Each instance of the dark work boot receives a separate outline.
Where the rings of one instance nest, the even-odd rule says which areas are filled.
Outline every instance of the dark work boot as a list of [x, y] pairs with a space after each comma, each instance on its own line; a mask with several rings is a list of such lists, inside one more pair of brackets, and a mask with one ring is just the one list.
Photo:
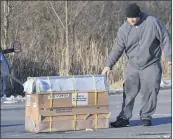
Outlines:
[[129, 120], [120, 118], [116, 118], [118, 119], [114, 122], [111, 122], [111, 126], [115, 128], [126, 127], [130, 126], [129, 125]]
[[144, 119], [142, 120], [143, 126], [152, 126], [152, 124], [151, 120], [147, 119]]

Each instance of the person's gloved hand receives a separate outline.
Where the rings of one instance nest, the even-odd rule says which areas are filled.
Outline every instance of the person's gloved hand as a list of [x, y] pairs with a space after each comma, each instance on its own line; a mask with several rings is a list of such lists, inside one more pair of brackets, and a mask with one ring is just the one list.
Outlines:
[[172, 61], [170, 61], [169, 60], [168, 65], [172, 65]]

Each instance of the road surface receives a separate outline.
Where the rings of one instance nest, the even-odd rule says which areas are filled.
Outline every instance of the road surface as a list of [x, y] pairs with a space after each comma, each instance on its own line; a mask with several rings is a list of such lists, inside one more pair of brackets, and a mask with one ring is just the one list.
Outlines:
[[[24, 128], [24, 118], [25, 114], [24, 109], [24, 104], [22, 103], [10, 104], [1, 104], [1, 138], [56, 138], [171, 138], [171, 127], [172, 123], [171, 108], [171, 90], [163, 90], [159, 92], [158, 101], [158, 105], [155, 113], [153, 116], [153, 126], [149, 127], [143, 127], [139, 119], [140, 101], [140, 94], [137, 96], [133, 112], [133, 117], [130, 122], [130, 127], [120, 128], [99, 129], [98, 131], [74, 131], [64, 132], [44, 133], [38, 133], [40, 134], [30, 133], [26, 132]], [[121, 107], [122, 99], [122, 94], [118, 94], [114, 95], [110, 95], [109, 98], [109, 103], [110, 111], [112, 114], [110, 118], [110, 122], [116, 120], [116, 117], [120, 111]]]

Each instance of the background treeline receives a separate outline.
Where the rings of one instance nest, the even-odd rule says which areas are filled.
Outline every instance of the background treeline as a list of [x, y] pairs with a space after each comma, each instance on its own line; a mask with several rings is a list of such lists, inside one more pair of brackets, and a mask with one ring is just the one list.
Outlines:
[[[38, 76], [64, 75], [81, 74], [100, 74], [105, 65], [109, 53], [115, 40], [117, 31], [118, 29], [124, 21], [124, 11], [128, 4], [134, 1], [58, 1], [1, 1], [1, 44], [2, 48], [9, 48], [15, 40], [20, 41], [22, 48], [22, 52], [15, 54], [10, 54], [6, 55], [9, 62], [10, 72], [19, 79], [24, 82], [26, 81], [27, 77]], [[163, 23], [172, 35], [171, 9], [171, 1], [142, 1], [136, 2], [140, 6], [143, 11], [155, 16]], [[113, 76], [110, 79], [110, 83], [121, 80], [123, 80], [123, 69], [126, 62], [126, 58], [124, 55], [114, 68]], [[22, 93], [23, 88], [17, 83], [11, 80], [9, 86], [8, 95], [24, 94]], [[162, 62], [164, 66], [163, 69], [164, 76], [166, 76], [167, 71], [164, 56]]]

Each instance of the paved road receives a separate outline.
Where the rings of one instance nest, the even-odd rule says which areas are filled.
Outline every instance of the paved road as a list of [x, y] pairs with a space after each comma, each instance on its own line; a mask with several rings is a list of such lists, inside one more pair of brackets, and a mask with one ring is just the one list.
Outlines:
[[[129, 127], [115, 129], [115, 128], [104, 129], [100, 129], [97, 131], [73, 131], [67, 132], [61, 133], [63, 132], [49, 133], [38, 133], [40, 134], [30, 133], [26, 132], [24, 128], [24, 108], [23, 104], [2, 104], [1, 109], [1, 138], [40, 138], [75, 138], [171, 138], [171, 127], [172, 123], [171, 108], [171, 90], [162, 90], [159, 95], [158, 98], [158, 104], [157, 109], [154, 115], [153, 116], [153, 126], [149, 127], [143, 127], [139, 119], [139, 115], [138, 115], [140, 107], [140, 94], [137, 96], [134, 109], [133, 112], [133, 117], [130, 122], [131, 126]], [[112, 114], [110, 120], [110, 122], [116, 120], [116, 117], [120, 111], [121, 107], [122, 99], [122, 94], [116, 94], [118, 95], [113, 95], [109, 96], [110, 111]]]

